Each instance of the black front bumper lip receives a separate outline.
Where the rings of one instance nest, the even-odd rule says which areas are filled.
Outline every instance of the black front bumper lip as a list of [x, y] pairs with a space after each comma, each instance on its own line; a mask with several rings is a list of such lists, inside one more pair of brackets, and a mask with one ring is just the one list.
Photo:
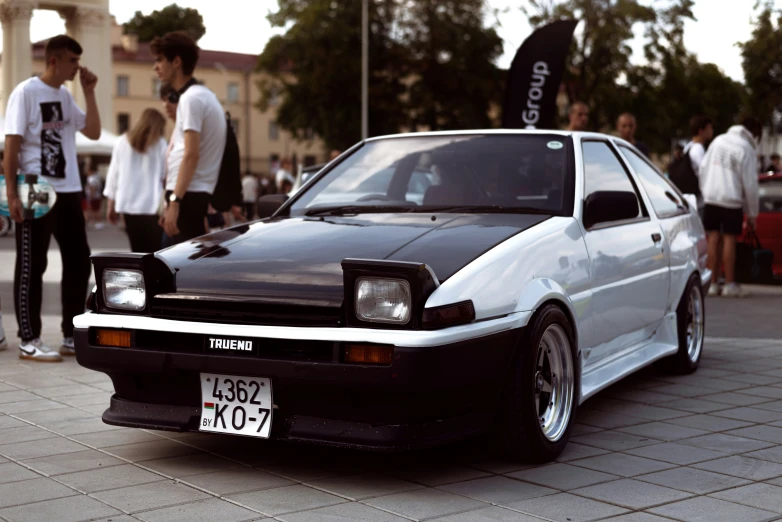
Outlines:
[[[462, 416], [415, 424], [379, 425], [357, 422], [351, 422], [304, 415], [284, 415], [275, 409], [272, 418], [272, 438], [290, 441], [345, 448], [379, 451], [394, 451], [427, 448], [477, 435], [485, 431], [492, 418], [492, 414], [488, 412], [467, 414]], [[200, 407], [163, 405], [128, 401], [113, 395], [109, 407], [102, 416], [104, 423], [116, 426], [182, 432], [199, 430], [201, 411]]]

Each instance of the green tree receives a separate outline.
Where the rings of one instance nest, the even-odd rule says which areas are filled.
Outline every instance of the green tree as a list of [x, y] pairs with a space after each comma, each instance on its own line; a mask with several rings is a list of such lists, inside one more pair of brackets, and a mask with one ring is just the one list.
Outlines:
[[202, 16], [196, 9], [180, 7], [176, 4], [172, 4], [162, 9], [153, 11], [150, 15], [144, 15], [141, 11], [137, 11], [131, 20], [122, 25], [124, 34], [132, 33], [137, 35], [140, 42], [148, 42], [171, 31], [184, 30], [197, 42], [206, 32]]
[[[369, 134], [374, 135], [399, 132], [400, 128], [458, 129], [492, 126], [489, 114], [492, 103], [498, 102], [504, 90], [501, 86], [502, 74], [492, 63], [502, 51], [502, 42], [493, 29], [484, 27], [484, 3], [479, 0], [446, 0], [435, 3], [428, 0], [369, 0], [370, 31]], [[343, 149], [360, 140], [361, 108], [361, 2], [354, 0], [279, 0], [279, 10], [268, 17], [273, 26], [287, 27], [286, 33], [270, 40], [260, 57], [258, 67], [269, 79], [260, 83], [262, 97], [258, 107], [264, 111], [278, 94], [282, 94], [277, 119], [281, 127], [301, 136], [310, 128], [325, 141], [327, 148]]]
[[[533, 0], [528, 16], [533, 27], [561, 18], [576, 18], [584, 21], [579, 27], [572, 46], [565, 80], [570, 100], [584, 100], [591, 108], [590, 123], [593, 130], [612, 130], [619, 115], [626, 111], [632, 112], [638, 120], [637, 138], [647, 143], [654, 152], [669, 152], [671, 138], [689, 138], [689, 119], [700, 112], [714, 118], [716, 129], [722, 131], [732, 124], [743, 103], [743, 87], [725, 75], [713, 64], [702, 64], [684, 46], [684, 21], [694, 18], [692, 11], [694, 0], [668, 0], [665, 4], [648, 7], [635, 0]], [[631, 63], [632, 52], [629, 44], [639, 23], [645, 38], [643, 65]]]
[[[277, 123], [301, 138], [309, 128], [319, 136], [329, 149], [345, 149], [361, 139], [361, 3], [354, 0], [279, 0], [279, 10], [268, 17], [272, 25], [278, 27], [290, 26], [285, 34], [273, 37], [259, 57], [258, 70], [267, 73], [269, 79], [258, 83], [261, 90], [260, 110], [265, 110], [274, 99], [279, 99]], [[401, 97], [405, 90], [400, 78], [406, 73], [405, 50], [391, 38], [395, 4], [390, 0], [370, 2], [370, 33], [369, 50], [371, 62], [369, 88], [369, 132], [374, 135], [397, 132], [405, 120]]]
[[629, 43], [634, 36], [633, 29], [636, 24], [650, 25], [656, 21], [655, 9], [642, 5], [638, 0], [530, 0], [531, 9], [525, 10], [532, 26], [538, 27], [559, 19], [573, 19], [581, 21], [573, 40], [569, 56], [569, 63], [563, 79], [570, 102], [582, 101], [591, 107], [590, 126], [595, 130], [612, 125], [616, 117], [617, 93], [617, 83], [631, 68], [632, 50]]
[[435, 2], [424, 0], [409, 0], [399, 3], [405, 18], [401, 20], [402, 40], [411, 57], [411, 69], [414, 79], [409, 91], [409, 105], [414, 111], [411, 121], [412, 127], [423, 125], [432, 130], [487, 128], [495, 125], [489, 114], [492, 104], [500, 105], [504, 94], [504, 77], [493, 63], [502, 53], [502, 41], [494, 28], [485, 26], [486, 13], [483, 0], [442, 0]]
[[771, 126], [774, 111], [782, 108], [782, 16], [779, 12], [774, 10], [772, 1], [759, 5], [762, 9], [754, 23], [754, 27], [751, 38], [746, 42], [740, 44], [742, 55], [742, 63], [747, 91], [747, 109], [766, 123]]

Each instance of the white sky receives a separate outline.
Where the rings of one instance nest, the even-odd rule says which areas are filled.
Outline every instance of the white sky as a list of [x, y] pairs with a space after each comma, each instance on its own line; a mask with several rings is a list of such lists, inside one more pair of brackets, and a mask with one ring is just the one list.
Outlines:
[[[739, 81], [743, 80], [740, 52], [734, 43], [747, 40], [751, 34], [751, 21], [755, 0], [733, 0], [721, 2], [720, 6], [713, 0], [696, 0], [694, 11], [698, 22], [686, 22], [685, 42], [689, 50], [695, 53], [701, 61], [715, 63], [728, 75]], [[196, 8], [202, 14], [207, 31], [199, 43], [203, 48], [217, 50], [257, 54], [262, 51], [266, 42], [273, 34], [280, 33], [281, 29], [272, 29], [265, 18], [266, 14], [277, 7], [277, 0], [178, 0], [180, 6]], [[501, 16], [499, 34], [504, 40], [504, 53], [498, 62], [499, 67], [508, 68], [517, 49], [530, 32], [530, 28], [518, 6], [526, 3], [525, 0], [485, 0], [489, 5], [506, 11]], [[129, 20], [138, 9], [146, 14], [167, 4], [169, 0], [110, 0], [110, 10], [120, 24]], [[64, 23], [57, 13], [50, 11], [35, 11], [31, 25], [31, 40], [36, 41], [64, 32]], [[638, 37], [633, 43], [634, 59], [642, 59], [642, 38]], [[782, 0], [777, 0], [777, 5], [782, 4]]]

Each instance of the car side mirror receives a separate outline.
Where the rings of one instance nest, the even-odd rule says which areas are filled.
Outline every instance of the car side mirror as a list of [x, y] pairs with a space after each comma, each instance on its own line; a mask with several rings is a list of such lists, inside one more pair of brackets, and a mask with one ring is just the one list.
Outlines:
[[588, 229], [598, 224], [632, 219], [638, 217], [639, 211], [639, 205], [637, 196], [634, 193], [625, 191], [598, 191], [589, 195], [586, 199], [584, 204], [583, 217], [584, 227]]
[[257, 213], [260, 219], [269, 217], [281, 207], [289, 198], [289, 196], [285, 194], [273, 194], [261, 196], [259, 199], [257, 206]]

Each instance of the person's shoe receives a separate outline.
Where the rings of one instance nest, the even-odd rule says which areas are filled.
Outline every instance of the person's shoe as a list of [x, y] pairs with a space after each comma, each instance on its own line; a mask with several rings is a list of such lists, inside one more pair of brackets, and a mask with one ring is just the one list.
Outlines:
[[76, 353], [75, 348], [74, 341], [73, 337], [67, 337], [62, 340], [61, 346], [59, 350], [59, 353], [64, 356], [75, 356]]
[[45, 345], [39, 337], [30, 341], [24, 342], [19, 346], [19, 358], [25, 360], [30, 360], [40, 362], [60, 362], [63, 360], [60, 354]]
[[709, 288], [707, 295], [709, 297], [718, 297], [720, 294], [720, 288], [718, 284], [714, 283], [712, 283]]
[[0, 331], [0, 351], [5, 351], [7, 348], [7, 339], [1, 329]]
[[730, 283], [725, 285], [722, 292], [722, 297], [739, 298], [745, 297], [748, 295], [741, 286], [735, 283]]

